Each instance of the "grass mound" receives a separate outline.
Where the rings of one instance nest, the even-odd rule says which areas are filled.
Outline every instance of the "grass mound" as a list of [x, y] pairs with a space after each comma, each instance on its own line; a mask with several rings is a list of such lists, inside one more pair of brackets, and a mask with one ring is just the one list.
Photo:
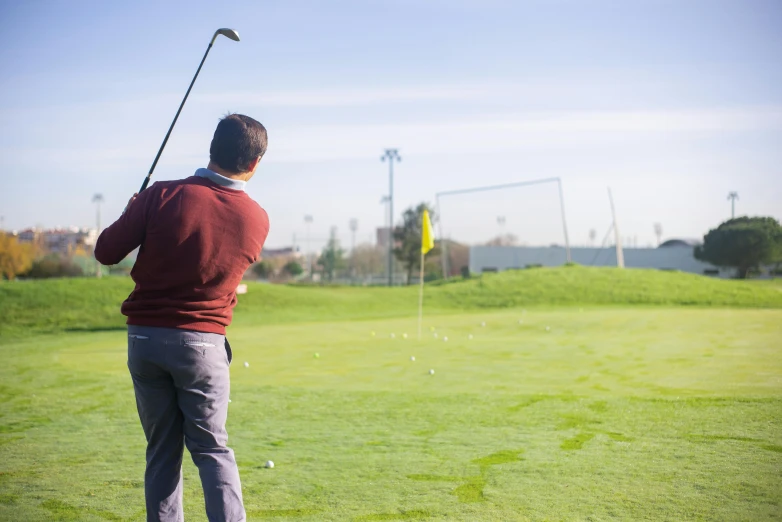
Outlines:
[[[485, 275], [479, 278], [430, 285], [425, 292], [427, 313], [530, 306], [567, 305], [664, 305], [782, 308], [782, 293], [779, 286], [746, 281], [720, 280], [684, 273], [649, 270], [623, 270], [574, 266], [524, 270]], [[119, 313], [119, 306], [134, 287], [130, 278], [109, 277], [101, 280], [87, 279], [63, 279], [19, 282], [0, 284], [0, 336], [15, 336], [71, 330], [94, 331], [121, 329], [125, 320]], [[414, 315], [417, 307], [417, 288], [276, 286], [249, 282], [249, 293], [241, 296], [235, 312], [234, 325], [254, 325], [280, 323], [387, 318]]]
[[529, 305], [597, 304], [608, 305], [669, 305], [774, 308], [782, 307], [782, 292], [780, 288], [751, 281], [726, 280], [679, 272], [654, 270], [601, 268], [572, 266], [559, 268], [545, 268], [510, 271], [497, 274], [486, 274], [476, 279], [441, 285], [429, 293], [434, 302], [443, 306], [464, 304], [464, 309], [489, 308], [502, 308]]

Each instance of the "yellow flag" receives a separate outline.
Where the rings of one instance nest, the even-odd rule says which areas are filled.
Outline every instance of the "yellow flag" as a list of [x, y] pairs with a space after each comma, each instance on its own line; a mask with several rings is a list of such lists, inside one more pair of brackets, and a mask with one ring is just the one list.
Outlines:
[[434, 235], [432, 225], [429, 216], [428, 210], [424, 210], [423, 216], [422, 231], [422, 245], [421, 250], [423, 254], [428, 253], [434, 246]]

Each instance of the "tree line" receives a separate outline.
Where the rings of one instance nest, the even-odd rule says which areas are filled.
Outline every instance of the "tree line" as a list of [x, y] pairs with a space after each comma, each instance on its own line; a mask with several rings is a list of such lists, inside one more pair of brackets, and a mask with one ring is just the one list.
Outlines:
[[[782, 263], [782, 225], [773, 217], [740, 217], [726, 221], [704, 235], [703, 244], [694, 249], [695, 258], [722, 268], [735, 269], [737, 278], [745, 278], [770, 265], [777, 274]], [[45, 252], [34, 244], [19, 242], [17, 237], [0, 231], [0, 278], [10, 280], [20, 277], [42, 278], [86, 275], [95, 262], [89, 260], [86, 252], [73, 256], [62, 256]], [[383, 273], [385, 269], [385, 251], [373, 245], [360, 245], [352, 251], [349, 258], [336, 237], [336, 233], [332, 232], [330, 239], [315, 263], [327, 281], [331, 281], [341, 273], [351, 278]], [[406, 274], [409, 283], [420, 268], [420, 252], [423, 211], [428, 210], [433, 222], [438, 218], [435, 212], [426, 202], [404, 210], [401, 223], [393, 229], [392, 237], [394, 242], [393, 254]], [[297, 260], [288, 260], [278, 267], [273, 262], [265, 260], [253, 266], [254, 273], [263, 280], [275, 276], [284, 279], [296, 278], [305, 271]], [[429, 280], [443, 277], [440, 265], [440, 241], [427, 257], [425, 267], [425, 278]], [[465, 247], [457, 263], [448, 262], [458, 271], [464, 268], [468, 261]], [[126, 274], [132, 265], [132, 260], [126, 260], [114, 270]], [[449, 257], [453, 260], [454, 254], [449, 246]]]

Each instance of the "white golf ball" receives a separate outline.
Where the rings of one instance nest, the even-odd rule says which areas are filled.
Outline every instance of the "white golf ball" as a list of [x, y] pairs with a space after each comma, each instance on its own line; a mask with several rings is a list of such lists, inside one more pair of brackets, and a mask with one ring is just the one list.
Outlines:
[[550, 326], [546, 326], [545, 330], [548, 331], [550, 331]]
[[484, 327], [486, 326], [486, 323], [485, 322], [481, 322], [481, 326]]
[[433, 335], [435, 339], [438, 338], [438, 334], [436, 333], [433, 334]]
[[472, 340], [473, 339], [473, 335], [471, 334], [469, 334], [468, 337], [469, 340]]
[[395, 338], [395, 334], [393, 333], [391, 333], [390, 336], [390, 338], [394, 339]]
[[523, 324], [523, 320], [519, 319], [518, 322], [518, 324]]
[[433, 375], [435, 373], [434, 369], [430, 369], [429, 372], [430, 375]]
[[405, 333], [402, 334], [403, 339], [407, 339], [408, 335]]
[[448, 337], [446, 335], [443, 339], [444, 342], [447, 342], [448, 341]]
[[410, 359], [410, 360], [414, 362], [415, 360], [415, 356], [411, 356]]
[[274, 464], [273, 461], [270, 460], [266, 462], [265, 465], [266, 468], [274, 468]]
[[249, 367], [249, 363], [248, 362], [244, 362], [244, 367], [247, 368]]

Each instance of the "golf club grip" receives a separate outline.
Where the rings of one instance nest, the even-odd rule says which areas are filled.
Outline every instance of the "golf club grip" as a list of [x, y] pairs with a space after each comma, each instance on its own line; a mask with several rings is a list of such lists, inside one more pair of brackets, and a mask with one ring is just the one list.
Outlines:
[[139, 193], [143, 192], [147, 187], [149, 183], [150, 179], [150, 177], [149, 176], [144, 179], [144, 180], [141, 187], [138, 192]]

